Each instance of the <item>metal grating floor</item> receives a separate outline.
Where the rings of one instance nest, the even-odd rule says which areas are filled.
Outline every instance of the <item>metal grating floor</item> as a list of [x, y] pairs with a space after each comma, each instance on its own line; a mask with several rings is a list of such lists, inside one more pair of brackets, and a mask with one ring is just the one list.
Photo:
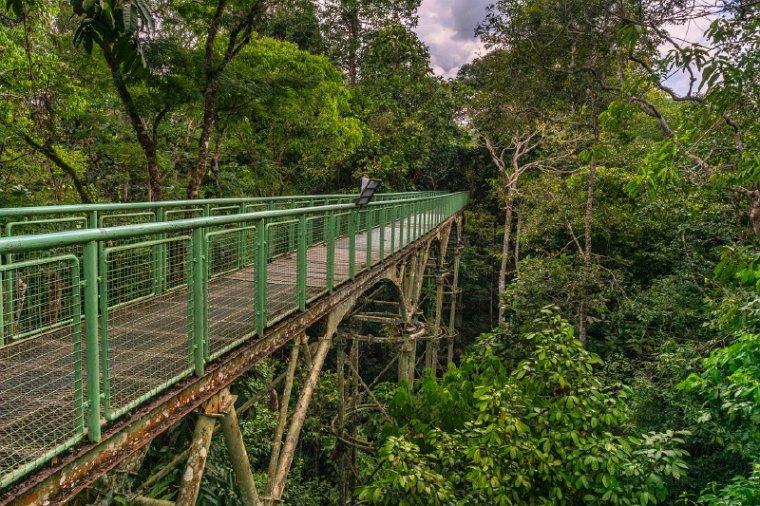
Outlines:
[[[80, 424], [81, 414], [76, 412], [78, 392], [75, 369], [82, 371], [82, 395], [87, 398], [83, 356], [76, 353], [70, 325], [0, 348], [0, 481], [19, 469], [42, 464], [51, 451], [62, 448], [82, 437]], [[158, 391], [172, 381], [192, 372], [189, 351], [187, 293], [185, 286], [160, 296], [131, 304], [109, 312], [109, 334], [110, 400], [112, 409], [127, 406], [141, 397]], [[251, 335], [253, 329], [254, 271], [249, 268], [211, 278], [208, 283], [210, 354], [228, 349]], [[295, 254], [285, 254], [271, 260], [268, 266], [267, 286], [268, 324], [295, 313], [297, 259]], [[326, 292], [327, 246], [322, 244], [307, 249], [307, 301]], [[336, 241], [334, 276], [336, 286], [349, 280], [349, 239], [341, 236]], [[355, 269], [357, 274], [366, 268], [367, 233], [357, 233], [355, 241]], [[399, 237], [399, 226], [389, 225], [384, 229], [386, 257], [401, 248], [399, 244], [391, 251], [391, 236]], [[380, 228], [372, 230], [372, 264], [379, 262]], [[82, 355], [86, 354], [84, 328], [82, 324]]]

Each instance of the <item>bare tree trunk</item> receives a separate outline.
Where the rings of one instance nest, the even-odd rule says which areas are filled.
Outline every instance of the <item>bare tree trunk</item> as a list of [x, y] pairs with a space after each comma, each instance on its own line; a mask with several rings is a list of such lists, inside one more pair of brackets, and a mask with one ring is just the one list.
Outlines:
[[514, 243], [514, 253], [515, 275], [518, 279], [520, 276], [519, 262], [520, 258], [520, 247], [521, 225], [522, 225], [520, 212], [515, 213], [516, 217], [516, 233]]
[[750, 190], [742, 187], [738, 187], [733, 190], [748, 198], [750, 202], [750, 206], [749, 217], [754, 233], [756, 236], [760, 235], [760, 190]]
[[221, 153], [221, 145], [223, 134], [223, 130], [217, 128], [216, 132], [215, 145], [211, 163], [211, 170], [214, 180], [217, 197], [221, 198], [223, 194], [221, 186], [220, 163]]
[[588, 190], [584, 222], [585, 226], [584, 235], [585, 242], [583, 259], [584, 263], [582, 281], [580, 306], [579, 315], [579, 338], [584, 347], [587, 341], [588, 325], [588, 300], [589, 296], [592, 260], [592, 235], [594, 198], [597, 163], [596, 155], [593, 155], [590, 164]]
[[200, 188], [208, 170], [208, 158], [210, 138], [214, 122], [218, 85], [217, 76], [211, 76], [204, 92], [204, 113], [201, 126], [201, 134], [199, 140], [199, 144], [198, 157], [195, 169], [191, 175], [187, 190], [187, 195], [188, 199], [195, 199], [199, 198]]
[[226, 49], [223, 57], [217, 66], [214, 62], [215, 45], [229, 0], [218, 0], [215, 12], [210, 22], [206, 37], [205, 48], [205, 54], [206, 80], [203, 93], [204, 99], [204, 107], [199, 144], [198, 158], [195, 168], [191, 174], [187, 189], [187, 196], [191, 199], [198, 198], [202, 182], [208, 170], [209, 147], [212, 130], [216, 119], [217, 99], [219, 83], [219, 78], [224, 72], [227, 66], [248, 43], [253, 32], [253, 24], [256, 14], [267, 5], [259, 0], [251, 1], [245, 16], [230, 30]]
[[506, 290], [507, 278], [511, 248], [511, 236], [513, 219], [514, 201], [513, 189], [507, 184], [505, 198], [505, 214], [504, 233], [502, 245], [501, 264], [498, 279], [498, 289], [499, 303], [498, 320], [499, 324], [504, 323], [505, 319], [505, 308], [502, 299], [503, 295]]
[[[151, 201], [159, 201], [163, 199], [161, 184], [163, 177], [160, 172], [156, 143], [146, 127], [132, 96], [125, 83], [119, 64], [114, 57], [108, 43], [101, 46], [104, 58], [110, 69], [115, 87], [125, 109], [140, 146], [146, 158], [149, 188], [149, 196]], [[157, 125], [153, 126], [156, 131]]]
[[310, 402], [326, 357], [332, 343], [332, 337], [323, 337], [319, 343], [311, 368], [304, 383], [288, 430], [286, 439], [282, 449], [276, 475], [276, 479], [270, 488], [273, 501], [278, 501], [282, 495], [289, 470], [293, 460], [296, 447], [307, 413]]
[[346, 14], [348, 16], [349, 34], [348, 74], [348, 84], [351, 86], [355, 86], [358, 81], [358, 58], [359, 34], [359, 30], [360, 22], [354, 6], [352, 11]]

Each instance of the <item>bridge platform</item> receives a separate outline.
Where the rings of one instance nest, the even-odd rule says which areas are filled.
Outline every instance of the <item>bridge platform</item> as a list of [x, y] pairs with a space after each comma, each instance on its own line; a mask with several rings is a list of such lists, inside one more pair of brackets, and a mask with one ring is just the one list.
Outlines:
[[[330, 298], [366, 288], [368, 280], [414, 249], [417, 243], [461, 211], [467, 200], [465, 194], [396, 194], [362, 209], [340, 200], [309, 198], [310, 207], [281, 208], [283, 201], [202, 202], [103, 206], [0, 212], [7, 233], [0, 240], [1, 267], [0, 312], [0, 504], [20, 496], [56, 472], [56, 460], [74, 462], [104, 440], [103, 429], [110, 438], [126, 431], [154, 408], [180, 398], [179, 390], [193, 384], [196, 398], [174, 414], [190, 408], [213, 390], [199, 394], [197, 378], [210, 378], [209, 369], [224, 377], [220, 364], [249, 355], [243, 370], [230, 367], [230, 378], [252, 366], [251, 357], [262, 354], [262, 342], [280, 332], [280, 337], [266, 344], [267, 354], [292, 338], [292, 330], [323, 315], [336, 302]], [[30, 225], [32, 233], [14, 234], [25, 223]], [[289, 199], [288, 206], [302, 206], [306, 199]], [[107, 215], [116, 227], [101, 227]], [[172, 210], [178, 219], [165, 219]], [[89, 226], [65, 228], [75, 223]]]

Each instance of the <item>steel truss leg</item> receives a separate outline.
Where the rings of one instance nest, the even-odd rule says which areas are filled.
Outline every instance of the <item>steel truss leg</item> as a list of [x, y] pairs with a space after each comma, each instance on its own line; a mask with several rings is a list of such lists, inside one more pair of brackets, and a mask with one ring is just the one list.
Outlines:
[[289, 425], [286, 438], [280, 453], [274, 475], [269, 477], [267, 490], [271, 490], [270, 494], [266, 499], [267, 504], [275, 504], [281, 499], [287, 478], [294, 456], [299, 437], [305, 421], [309, 405], [328, 352], [332, 344], [332, 332], [328, 332], [320, 341], [315, 354], [312, 358], [312, 364], [300, 395]]
[[188, 460], [176, 502], [178, 506], [195, 506], [198, 496], [216, 422], [214, 414], [219, 412], [212, 405], [218, 399], [218, 395], [209, 401], [203, 413], [199, 414], [192, 441]]
[[455, 326], [456, 320], [457, 306], [459, 294], [459, 273], [461, 258], [462, 248], [461, 244], [458, 244], [455, 250], [454, 256], [453, 275], [453, 279], [450, 297], [450, 309], [448, 325], [448, 364], [452, 364], [454, 360], [454, 344], [456, 332]]
[[260, 504], [236, 411], [234, 405], [237, 397], [231, 395], [226, 388], [207, 402], [197, 421], [185, 471], [176, 502], [176, 506], [192, 506], [196, 504], [204, 471], [217, 421], [218, 419], [230, 454], [230, 458], [238, 485], [244, 502], [249, 505], [256, 506]]

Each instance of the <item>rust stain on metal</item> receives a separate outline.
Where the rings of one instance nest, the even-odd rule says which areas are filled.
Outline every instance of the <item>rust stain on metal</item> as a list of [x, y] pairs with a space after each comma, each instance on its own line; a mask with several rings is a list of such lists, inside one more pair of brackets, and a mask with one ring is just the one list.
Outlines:
[[415, 253], [440, 236], [440, 232], [454, 223], [458, 217], [454, 216], [405, 249], [395, 254], [367, 272], [358, 274], [354, 281], [336, 288], [334, 292], [313, 303], [304, 313], [295, 315], [271, 328], [262, 339], [245, 344], [208, 366], [205, 376], [190, 378], [164, 393], [154, 400], [106, 428], [100, 443], [83, 444], [59, 459], [58, 463], [29, 476], [27, 480], [0, 493], [0, 506], [52, 505], [63, 504], [89, 486], [100, 476], [111, 470], [124, 460], [191, 413], [254, 367], [262, 360], [301, 334], [351, 297], [356, 297], [383, 278], [396, 282], [399, 276], [398, 266]]

